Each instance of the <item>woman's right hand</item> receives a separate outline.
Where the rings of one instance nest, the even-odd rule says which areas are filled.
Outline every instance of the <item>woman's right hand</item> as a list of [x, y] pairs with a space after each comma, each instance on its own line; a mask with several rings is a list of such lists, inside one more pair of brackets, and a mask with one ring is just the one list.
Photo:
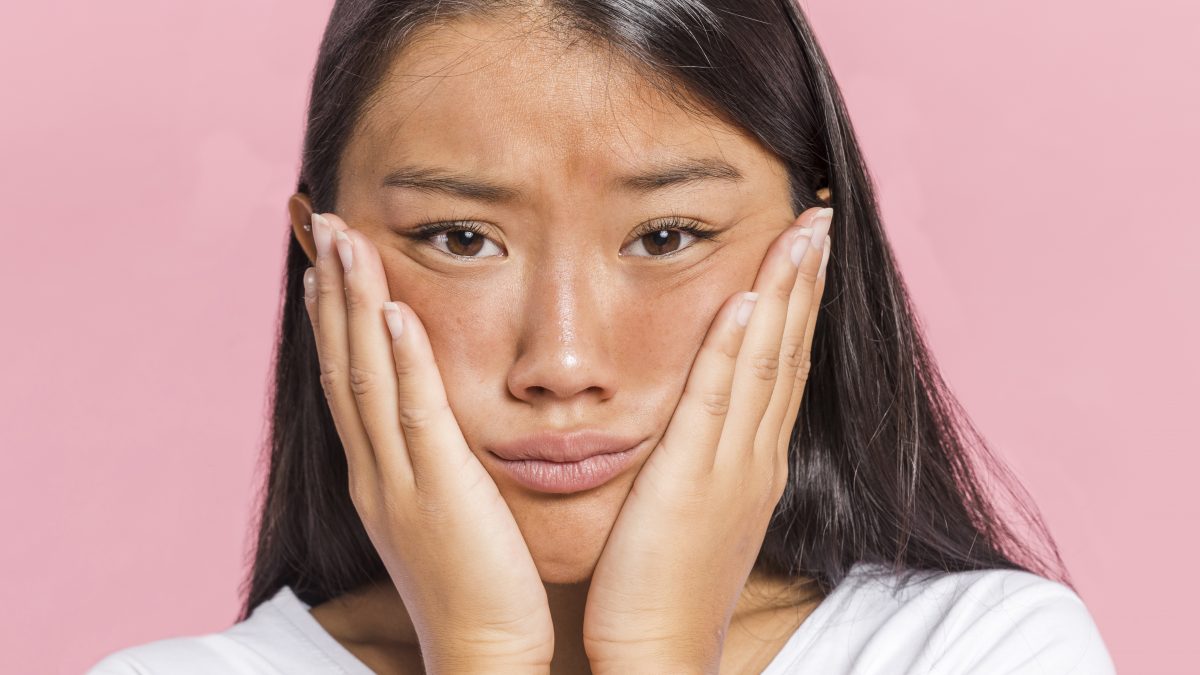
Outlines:
[[335, 214], [314, 215], [312, 229], [318, 253], [316, 264], [305, 273], [305, 302], [318, 344], [321, 383], [348, 459], [350, 496], [403, 601], [417, 633], [427, 672], [549, 672], [554, 635], [545, 589], [517, 524], [489, 474], [470, 450], [450, 408], [425, 328], [409, 306], [396, 302], [396, 310], [383, 310], [390, 293], [378, 251], [366, 236], [351, 229]]

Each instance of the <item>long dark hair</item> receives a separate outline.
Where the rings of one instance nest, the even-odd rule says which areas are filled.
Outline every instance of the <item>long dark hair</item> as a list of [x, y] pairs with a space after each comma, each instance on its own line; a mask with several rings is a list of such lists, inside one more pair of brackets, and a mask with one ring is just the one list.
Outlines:
[[[1036, 508], [1010, 471], [994, 457], [945, 384], [928, 349], [882, 225], [872, 185], [836, 82], [796, 0], [551, 0], [534, 9], [560, 29], [610, 45], [645, 65], [648, 78], [695, 111], [715, 115], [743, 129], [781, 159], [789, 170], [794, 213], [822, 203], [816, 192], [828, 188], [836, 220], [821, 316], [813, 339], [811, 371], [790, 446], [790, 482], [777, 506], [755, 565], [760, 572], [813, 581], [823, 594], [832, 590], [857, 561], [880, 563], [904, 577], [923, 570], [1021, 569], [1070, 585], [1060, 555]], [[252, 568], [239, 621], [286, 584], [312, 606], [368, 583], [390, 580], [349, 498], [346, 458], [320, 385], [316, 347], [303, 302], [302, 275], [311, 262], [289, 230], [281, 321], [276, 353], [270, 450]], [[298, 191], [309, 196], [315, 211], [336, 211], [339, 162], [349, 137], [388, 64], [415, 31], [468, 14], [479, 15], [533, 4], [509, 0], [339, 0], [331, 12], [314, 70]]]

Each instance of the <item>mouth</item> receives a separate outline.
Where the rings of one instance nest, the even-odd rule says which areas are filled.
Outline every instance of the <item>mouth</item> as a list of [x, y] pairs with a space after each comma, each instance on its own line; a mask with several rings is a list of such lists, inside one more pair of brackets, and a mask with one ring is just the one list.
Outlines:
[[542, 459], [506, 459], [489, 451], [490, 455], [501, 470], [516, 483], [534, 491], [553, 494], [569, 494], [585, 491], [604, 485], [631, 466], [636, 458], [638, 449], [644, 444], [640, 442], [632, 447], [621, 451], [600, 453], [574, 461], [554, 461]]

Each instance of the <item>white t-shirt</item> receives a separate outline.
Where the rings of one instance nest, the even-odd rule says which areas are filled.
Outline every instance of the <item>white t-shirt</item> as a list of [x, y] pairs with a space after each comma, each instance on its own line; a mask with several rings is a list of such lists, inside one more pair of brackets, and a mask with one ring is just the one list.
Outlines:
[[[761, 675], [811, 674], [898, 675], [932, 674], [943, 675], [984, 674], [1115, 675], [1114, 665], [1090, 613], [1078, 596], [1066, 586], [1026, 572], [1001, 570], [922, 574], [903, 587], [881, 566], [859, 563], [805, 620]], [[223, 631], [205, 635], [164, 639], [116, 651], [97, 663], [85, 675], [372, 675], [372, 671], [327, 633], [286, 585], [254, 610], [249, 618]]]

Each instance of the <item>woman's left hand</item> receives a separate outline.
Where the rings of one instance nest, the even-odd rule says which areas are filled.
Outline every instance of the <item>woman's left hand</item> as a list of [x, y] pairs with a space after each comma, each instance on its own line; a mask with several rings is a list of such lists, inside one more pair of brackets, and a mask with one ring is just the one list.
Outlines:
[[[829, 255], [828, 231], [832, 210], [807, 210], [769, 246], [753, 287], [758, 298], [746, 328], [735, 320], [744, 293], [735, 294], [722, 306], [704, 339], [665, 434], [641, 468], [592, 575], [584, 616], [584, 645], [594, 673], [717, 673], [729, 621], [762, 545], [769, 520], [788, 479], [788, 446], [809, 370], [811, 342], [824, 285], [824, 271]], [[793, 241], [799, 238], [811, 242], [797, 267], [790, 259]]]

